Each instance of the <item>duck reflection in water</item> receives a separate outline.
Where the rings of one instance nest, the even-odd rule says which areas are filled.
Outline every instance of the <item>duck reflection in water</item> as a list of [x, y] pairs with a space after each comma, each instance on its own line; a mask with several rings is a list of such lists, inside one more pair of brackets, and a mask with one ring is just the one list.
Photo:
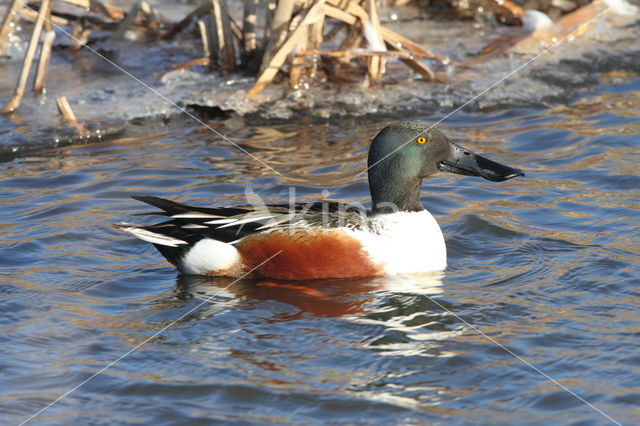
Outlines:
[[340, 317], [354, 315], [358, 316], [376, 311], [377, 301], [381, 294], [400, 293], [423, 294], [429, 296], [441, 294], [443, 272], [418, 274], [343, 280], [285, 281], [258, 279], [240, 279], [229, 277], [213, 277], [181, 274], [176, 278], [177, 297], [184, 299], [193, 298], [211, 303], [200, 312], [205, 318], [217, 314], [220, 305], [215, 302], [222, 297], [232, 297], [234, 302], [252, 300], [265, 301], [270, 300], [286, 304], [298, 309], [290, 315], [278, 316], [279, 320], [291, 320], [305, 314], [321, 317]]

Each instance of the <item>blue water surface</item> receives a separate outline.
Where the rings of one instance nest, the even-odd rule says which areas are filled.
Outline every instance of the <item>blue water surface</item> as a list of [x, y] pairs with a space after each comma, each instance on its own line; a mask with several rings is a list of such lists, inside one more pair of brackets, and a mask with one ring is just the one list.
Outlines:
[[[568, 106], [457, 113], [440, 127], [464, 147], [525, 171], [527, 177], [500, 183], [442, 173], [424, 181], [422, 201], [441, 224], [447, 241], [449, 265], [444, 274], [373, 278], [354, 281], [304, 282], [297, 287], [270, 287], [247, 281], [180, 276], [151, 245], [111, 228], [113, 222], [151, 223], [158, 218], [135, 215], [152, 209], [130, 198], [130, 194], [150, 194], [199, 205], [243, 204], [248, 186], [266, 202], [287, 202], [292, 187], [299, 202], [321, 197], [367, 204], [369, 199], [365, 170], [368, 143], [377, 130], [397, 117], [375, 117], [269, 124], [230, 117], [218, 129], [280, 174], [244, 154], [204, 128], [195, 127], [134, 139], [122, 139], [37, 153], [0, 163], [0, 416], [6, 425], [31, 419], [33, 424], [197, 424], [220, 423], [477, 424], [637, 424], [640, 420], [640, 172], [640, 80], [631, 76], [625, 84], [582, 93]], [[425, 117], [416, 112], [411, 118], [435, 121], [447, 112]]]

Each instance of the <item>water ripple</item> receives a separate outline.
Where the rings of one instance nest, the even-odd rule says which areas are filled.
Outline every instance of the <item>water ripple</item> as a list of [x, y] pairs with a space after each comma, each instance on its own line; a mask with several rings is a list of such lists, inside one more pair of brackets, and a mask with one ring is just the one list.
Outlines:
[[[284, 123], [268, 127], [232, 118], [219, 128], [284, 174], [277, 178], [198, 127], [142, 140], [124, 140], [57, 150], [42, 156], [2, 163], [0, 273], [0, 334], [3, 380], [0, 402], [5, 421], [18, 423], [138, 344], [144, 346], [42, 414], [44, 423], [403, 423], [601, 423], [604, 418], [493, 342], [498, 342], [622, 422], [631, 424], [638, 419], [640, 364], [637, 348], [640, 326], [639, 178], [635, 149], [640, 123], [608, 93], [577, 100], [575, 107], [502, 111], [484, 114], [462, 113], [445, 127], [464, 146], [525, 170], [528, 177], [498, 184], [443, 173], [424, 182], [422, 200], [440, 221], [447, 241], [449, 265], [445, 273], [269, 286], [259, 281], [179, 276], [150, 245], [115, 232], [108, 223], [151, 219], [132, 215], [149, 210], [128, 197], [132, 193], [147, 193], [200, 204], [243, 203], [247, 184], [267, 202], [285, 202], [292, 184], [300, 201], [316, 200], [325, 189], [333, 199], [368, 203], [368, 185], [362, 172], [369, 140], [387, 118], [309, 123]], [[607, 104], [606, 115], [595, 109]]]

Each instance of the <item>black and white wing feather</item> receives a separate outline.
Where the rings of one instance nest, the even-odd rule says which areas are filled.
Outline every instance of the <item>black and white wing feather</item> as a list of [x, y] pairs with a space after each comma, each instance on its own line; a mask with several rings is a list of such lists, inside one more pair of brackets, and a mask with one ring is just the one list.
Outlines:
[[[212, 208], [191, 206], [152, 196], [133, 196], [133, 198], [158, 208], [161, 212], [145, 213], [167, 216], [170, 220], [157, 224], [146, 226], [123, 223], [114, 225], [119, 229], [130, 233], [141, 239], [153, 243], [172, 263], [181, 254], [167, 248], [186, 249], [204, 238], [209, 238], [223, 242], [233, 244], [250, 234], [289, 227], [304, 228], [322, 227], [329, 228], [339, 227], [360, 228], [365, 226], [368, 214], [366, 210], [352, 205], [330, 201], [311, 203], [302, 203]], [[172, 251], [169, 256], [167, 250]]]

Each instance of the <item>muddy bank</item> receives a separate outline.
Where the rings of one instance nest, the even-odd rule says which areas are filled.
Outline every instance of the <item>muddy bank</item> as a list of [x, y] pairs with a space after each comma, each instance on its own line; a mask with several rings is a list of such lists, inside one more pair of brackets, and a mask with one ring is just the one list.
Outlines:
[[[359, 82], [318, 83], [293, 91], [283, 82], [269, 86], [256, 98], [247, 98], [246, 93], [256, 81], [254, 77], [236, 75], [223, 77], [216, 73], [208, 73], [201, 67], [161, 74], [176, 65], [200, 56], [200, 43], [180, 41], [145, 44], [126, 40], [116, 42], [100, 37], [78, 52], [67, 51], [68, 36], [57, 30], [45, 96], [37, 98], [28, 90], [19, 109], [8, 116], [0, 116], [0, 155], [12, 157], [45, 148], [97, 140], [167, 131], [177, 127], [218, 120], [232, 114], [270, 119], [288, 119], [302, 114], [325, 119], [338, 116], [375, 114], [400, 115], [406, 111], [447, 114], [459, 106], [479, 110], [561, 104], [567, 104], [582, 91], [594, 88], [612, 71], [640, 74], [640, 25], [637, 17], [608, 15], [586, 33], [559, 44], [490, 90], [486, 90], [544, 50], [542, 45], [535, 51], [499, 55], [465, 68], [441, 65], [438, 71], [450, 80], [451, 84], [428, 83], [409, 71], [397, 60], [389, 60], [383, 84], [364, 89]], [[502, 26], [492, 22], [416, 20], [417, 10], [404, 8], [399, 12], [384, 8], [383, 24], [452, 61], [463, 62], [474, 57], [487, 45], [520, 34], [520, 27]], [[21, 57], [29, 37], [29, 27], [19, 30], [7, 57], [1, 59], [0, 97], [7, 100], [11, 95], [20, 67]], [[65, 95], [78, 118], [86, 124], [87, 134], [80, 136], [61, 119], [55, 104], [55, 98]]]

